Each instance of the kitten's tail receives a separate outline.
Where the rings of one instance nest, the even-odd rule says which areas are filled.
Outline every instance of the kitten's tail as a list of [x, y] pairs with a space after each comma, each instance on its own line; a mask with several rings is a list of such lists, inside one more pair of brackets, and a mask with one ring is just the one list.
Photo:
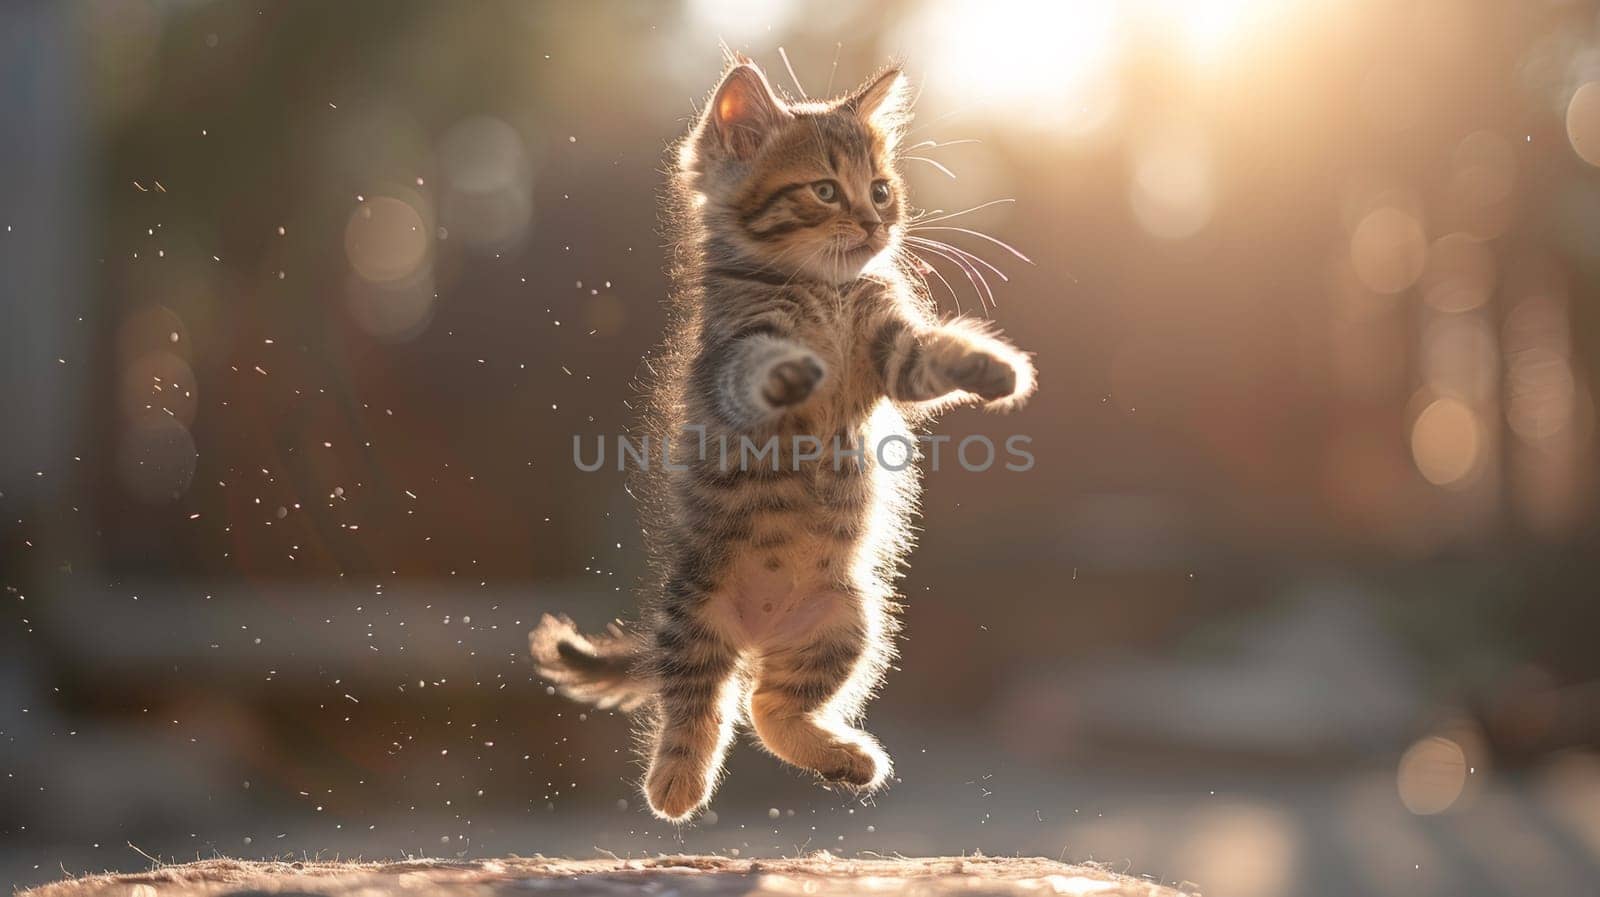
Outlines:
[[570, 618], [546, 614], [530, 635], [530, 646], [538, 673], [553, 683], [562, 694], [572, 699], [593, 704], [602, 709], [616, 708], [625, 711], [637, 709], [654, 694], [654, 686], [636, 670], [644, 645], [642, 638], [615, 622], [609, 624], [605, 633], [587, 637], [579, 633]]

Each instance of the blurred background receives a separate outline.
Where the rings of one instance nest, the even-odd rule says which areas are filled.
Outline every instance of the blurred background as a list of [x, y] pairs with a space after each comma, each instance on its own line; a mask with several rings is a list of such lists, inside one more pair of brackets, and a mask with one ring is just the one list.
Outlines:
[[[0, 878], [21, 885], [163, 858], [715, 852], [757, 857], [802, 851], [1027, 854], [1085, 860], [1222, 895], [1578, 894], [1600, 881], [1600, 539], [1593, 395], [1600, 342], [1600, 7], [1573, 0], [1255, 0], [1080, 2], [283, 3], [11, 0], [0, 13], [0, 615]], [[624, 432], [638, 403], [634, 380], [663, 327], [664, 249], [656, 211], [665, 151], [720, 74], [719, 41], [751, 54], [792, 94], [830, 94], [898, 55], [922, 90], [908, 174], [918, 206], [952, 211], [1008, 199], [948, 222], [996, 235], [1032, 257], [1031, 267], [971, 233], [944, 232], [1006, 272], [990, 316], [1037, 357], [1043, 389], [1020, 415], [949, 414], [942, 433], [1032, 436], [1033, 471], [931, 474], [906, 592], [903, 656], [867, 720], [897, 759], [897, 784], [865, 803], [825, 791], [746, 745], [707, 816], [679, 832], [640, 809], [626, 719], [560, 702], [529, 669], [525, 634], [542, 611], [568, 611], [588, 628], [629, 611], [643, 562], [632, 501], [618, 472], [577, 474], [571, 439]], [[962, 271], [933, 255], [944, 310], [980, 308]]]

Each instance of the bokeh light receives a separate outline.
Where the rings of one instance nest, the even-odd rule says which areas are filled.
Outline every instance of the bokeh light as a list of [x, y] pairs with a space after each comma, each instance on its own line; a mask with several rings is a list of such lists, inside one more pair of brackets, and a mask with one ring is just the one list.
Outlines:
[[1427, 245], [1422, 227], [1412, 215], [1392, 206], [1384, 206], [1371, 211], [1360, 221], [1350, 239], [1350, 256], [1357, 276], [1364, 285], [1378, 293], [1395, 293], [1407, 289], [1418, 279], [1425, 265]]
[[1467, 782], [1468, 766], [1466, 755], [1461, 745], [1451, 739], [1441, 736], [1428, 736], [1414, 743], [1403, 755], [1398, 765], [1397, 786], [1400, 800], [1409, 811], [1418, 815], [1433, 815], [1446, 811], [1460, 798]]
[[473, 116], [456, 123], [440, 139], [437, 158], [444, 175], [446, 189], [440, 204], [440, 219], [452, 237], [474, 248], [496, 251], [512, 248], [525, 236], [532, 216], [531, 163], [521, 135], [504, 120], [487, 116]]
[[388, 196], [374, 196], [360, 202], [350, 214], [345, 230], [345, 249], [350, 265], [362, 278], [375, 283], [385, 283], [400, 280], [416, 273], [426, 260], [431, 242], [431, 235], [423, 217], [412, 205], [404, 200]]
[[1463, 312], [1480, 307], [1487, 303], [1494, 289], [1496, 270], [1494, 253], [1483, 243], [1460, 232], [1439, 238], [1429, 247], [1420, 282], [1424, 301], [1433, 308], [1443, 312]]
[[434, 239], [422, 214], [410, 202], [390, 196], [367, 197], [350, 213], [345, 232], [345, 250], [352, 271], [346, 280], [345, 297], [350, 316], [363, 331], [383, 341], [400, 342], [413, 338], [425, 330], [432, 317], [436, 296], [429, 251]]
[[1166, 239], [1181, 239], [1194, 235], [1210, 220], [1215, 203], [1214, 171], [1209, 145], [1203, 133], [1191, 125], [1172, 124], [1147, 134], [1133, 151], [1132, 180], [1129, 199], [1138, 221], [1149, 234]]
[[1424, 381], [1432, 392], [1465, 400], [1470, 403], [1482, 402], [1492, 397], [1499, 379], [1499, 367], [1495, 333], [1486, 320], [1476, 315], [1450, 315], [1436, 317], [1425, 326], [1422, 336], [1420, 364]]
[[488, 116], [473, 116], [456, 123], [446, 132], [439, 145], [438, 161], [451, 186], [464, 191], [482, 193], [506, 189], [525, 179], [527, 161], [521, 138], [511, 126], [500, 119]]
[[198, 452], [189, 430], [180, 422], [163, 414], [151, 414], [127, 424], [121, 431], [117, 463], [118, 480], [127, 493], [144, 503], [159, 504], [175, 501], [187, 491], [193, 479], [198, 459]]
[[1500, 236], [1510, 224], [1515, 203], [1518, 174], [1515, 150], [1506, 138], [1492, 131], [1480, 130], [1467, 135], [1459, 142], [1452, 155], [1447, 205], [1455, 226], [1479, 240], [1488, 240]]
[[354, 275], [347, 279], [345, 294], [347, 307], [352, 318], [361, 329], [373, 337], [386, 342], [404, 342], [421, 334], [432, 320], [437, 297], [434, 280], [424, 272], [401, 281], [386, 283], [372, 283]]
[[125, 417], [137, 419], [150, 414], [167, 414], [186, 426], [193, 424], [199, 403], [198, 386], [194, 372], [183, 358], [170, 351], [155, 351], [144, 354], [124, 365], [121, 371], [118, 398], [119, 409]]
[[154, 351], [164, 351], [188, 357], [192, 344], [188, 329], [182, 318], [170, 308], [160, 305], [149, 304], [141, 306], [127, 314], [119, 324], [116, 337], [117, 354], [121, 363], [125, 364]]
[[181, 317], [170, 308], [154, 304], [141, 306], [123, 319], [116, 334], [117, 375], [115, 400], [119, 418], [117, 475], [125, 490], [143, 502], [156, 503], [171, 501], [187, 489], [197, 455], [188, 427], [193, 425], [200, 405], [198, 380], [189, 362], [192, 346], [189, 331]]
[[1434, 400], [1417, 415], [1411, 430], [1411, 445], [1413, 458], [1418, 470], [1427, 481], [1438, 486], [1453, 486], [1464, 483], [1478, 468], [1484, 452], [1484, 434], [1479, 418], [1470, 406], [1460, 400], [1446, 397]]
[[1508, 314], [1502, 328], [1506, 352], [1506, 420], [1511, 431], [1527, 443], [1540, 444], [1572, 427], [1576, 405], [1577, 385], [1569, 360], [1569, 325], [1564, 301], [1548, 296], [1532, 296], [1518, 303]]
[[1600, 166], [1600, 82], [1590, 81], [1579, 86], [1570, 99], [1566, 112], [1566, 130], [1571, 146], [1580, 158], [1592, 165]]

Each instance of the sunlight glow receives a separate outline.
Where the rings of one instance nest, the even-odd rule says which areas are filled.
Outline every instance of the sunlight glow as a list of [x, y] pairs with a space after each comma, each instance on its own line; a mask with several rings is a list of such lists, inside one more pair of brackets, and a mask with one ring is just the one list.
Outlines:
[[1258, 28], [1270, 12], [1280, 5], [1266, 0], [1208, 0], [1204, 2], [1189, 0], [1154, 0], [1150, 14], [1159, 21], [1177, 29], [1182, 42], [1196, 59], [1212, 60], [1228, 49], [1249, 32]]
[[1122, 24], [1117, 3], [1098, 0], [1043, 5], [1016, 0], [943, 0], [929, 4], [894, 37], [892, 50], [939, 62], [928, 73], [927, 91], [943, 96], [942, 103], [966, 111], [984, 111], [1022, 129], [1051, 129], [1080, 134], [1094, 131], [1107, 122], [1116, 109], [1116, 90], [1111, 81], [1111, 66], [1122, 40]]
[[785, 29], [798, 11], [793, 0], [690, 0], [688, 7], [691, 17], [701, 28], [711, 31], [723, 40], [735, 44], [760, 38]]
[[928, 68], [927, 89], [947, 105], [984, 112], [1016, 128], [1053, 130], [1080, 137], [1102, 129], [1119, 110], [1118, 69], [1125, 47], [1148, 34], [1162, 38], [1199, 66], [1226, 63], [1243, 42], [1283, 23], [1288, 14], [1302, 12], [1310, 0], [1288, 3], [1278, 0], [1143, 0], [1134, 3], [1093, 0], [1040, 4], [1017, 0], [937, 0], [919, 8], [919, 13], [895, 33], [884, 49], [903, 58], [938, 60]]

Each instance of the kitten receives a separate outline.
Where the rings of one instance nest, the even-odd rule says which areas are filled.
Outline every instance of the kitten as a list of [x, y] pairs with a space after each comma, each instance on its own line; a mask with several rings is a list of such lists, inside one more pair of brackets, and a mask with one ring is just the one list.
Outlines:
[[[708, 802], [737, 723], [748, 722], [763, 747], [782, 760], [852, 789], [877, 789], [890, 773], [890, 760], [874, 738], [854, 725], [892, 658], [897, 620], [892, 583], [913, 540], [909, 523], [919, 488], [918, 469], [896, 457], [933, 410], [958, 404], [1016, 406], [1034, 389], [1029, 358], [978, 323], [963, 318], [939, 323], [901, 244], [909, 209], [898, 165], [899, 140], [910, 117], [907, 80], [893, 67], [839, 100], [790, 102], [776, 94], [759, 68], [741, 57], [727, 72], [692, 131], [678, 146], [668, 219], [675, 230], [674, 317], [666, 350], [657, 362], [648, 432], [669, 439], [682, 471], [659, 467], [646, 477], [646, 534], [657, 581], [647, 590], [642, 624], [585, 638], [568, 619], [546, 616], [530, 638], [538, 670], [571, 698], [629, 710], [647, 708], [645, 796], [656, 815], [682, 821]], [[775, 456], [750, 456], [773, 436], [779, 437]]]

